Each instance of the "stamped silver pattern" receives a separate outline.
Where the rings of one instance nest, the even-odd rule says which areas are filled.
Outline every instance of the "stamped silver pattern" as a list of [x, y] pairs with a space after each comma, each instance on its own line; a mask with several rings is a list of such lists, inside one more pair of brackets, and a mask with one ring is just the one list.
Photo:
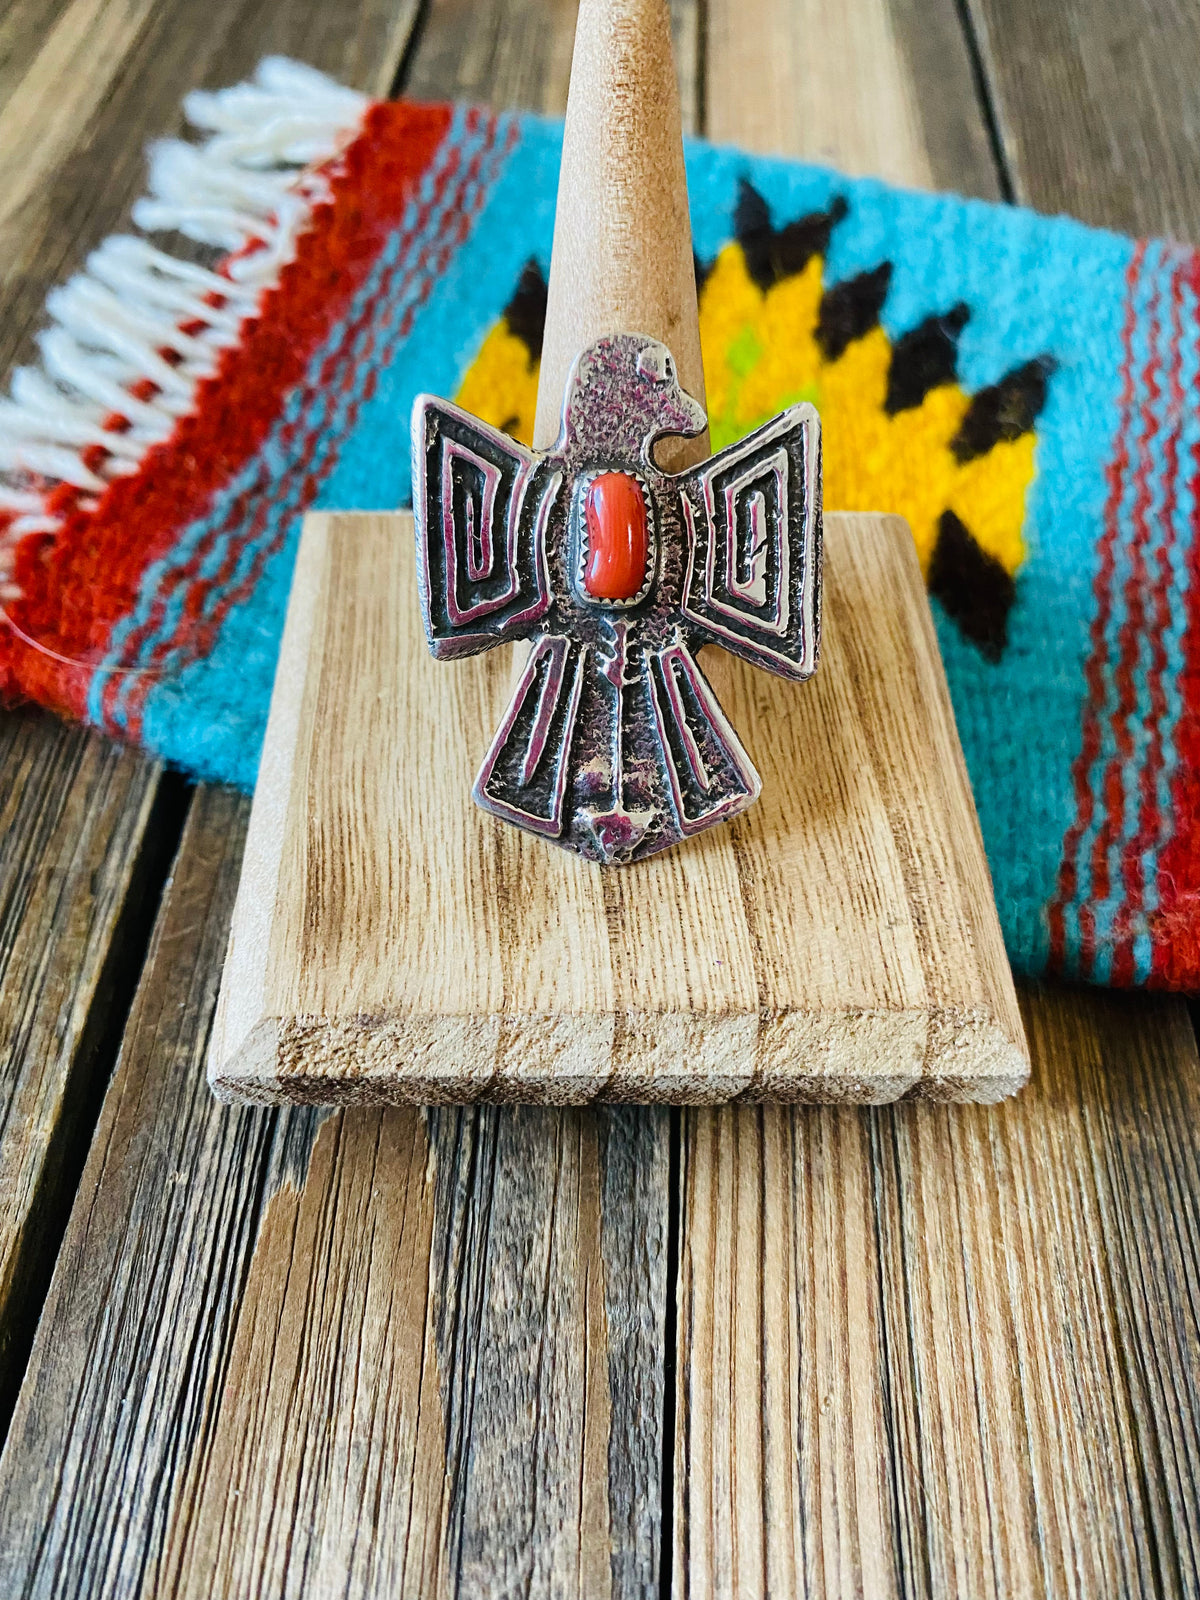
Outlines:
[[[561, 434], [552, 451], [535, 453], [448, 402], [420, 395], [413, 412], [414, 500], [420, 597], [429, 645], [435, 657], [456, 658], [520, 639], [532, 642], [529, 657], [473, 786], [475, 802], [494, 815], [600, 863], [630, 863], [739, 814], [762, 788], [756, 771], [697, 662], [694, 652], [710, 641], [773, 673], [801, 681], [816, 671], [819, 643], [821, 567], [820, 429], [814, 407], [799, 403], [697, 466], [675, 475], [658, 468], [653, 451], [664, 436], [697, 436], [707, 424], [702, 407], [679, 387], [670, 351], [647, 336], [622, 334], [598, 341], [579, 357], [568, 385]], [[624, 598], [595, 599], [584, 584], [588, 536], [584, 508], [588, 485], [601, 473], [621, 473], [637, 480], [647, 512], [645, 572]]]

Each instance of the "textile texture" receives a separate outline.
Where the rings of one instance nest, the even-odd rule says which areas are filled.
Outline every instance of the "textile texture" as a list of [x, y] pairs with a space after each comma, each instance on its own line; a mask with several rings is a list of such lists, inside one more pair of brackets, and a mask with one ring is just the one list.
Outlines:
[[[1024, 972], [1058, 971], [1103, 984], [1196, 988], [1200, 971], [1200, 255], [1163, 241], [1135, 241], [1017, 209], [915, 192], [693, 142], [686, 152], [713, 446], [725, 444], [800, 397], [818, 405], [824, 426], [826, 509], [895, 511], [909, 519], [928, 586], [1011, 959]], [[309, 508], [392, 508], [410, 503], [409, 412], [419, 390], [449, 396], [527, 443], [531, 437], [561, 135], [559, 123], [448, 106], [368, 103], [305, 68], [266, 61], [254, 83], [188, 102], [202, 140], [153, 150], [149, 197], [134, 210], [140, 228], [182, 231], [207, 249], [201, 266], [133, 237], [111, 240], [50, 300], [38, 365], [17, 374], [0, 412], [0, 689], [9, 700], [32, 699], [152, 751], [198, 776], [253, 787], [302, 513]]]

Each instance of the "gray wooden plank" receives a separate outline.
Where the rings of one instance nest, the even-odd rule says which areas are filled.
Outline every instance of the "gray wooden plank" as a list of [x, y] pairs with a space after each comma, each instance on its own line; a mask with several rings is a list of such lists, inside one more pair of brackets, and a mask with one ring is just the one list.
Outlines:
[[[187, 1458], [193, 1434], [204, 1422], [203, 1389], [218, 1379], [209, 1362], [227, 1356], [227, 1337], [265, 1196], [301, 1171], [312, 1146], [311, 1121], [283, 1132], [274, 1117], [216, 1113], [203, 1081], [203, 1019], [211, 1010], [225, 933], [219, 912], [234, 890], [244, 802], [209, 791], [195, 803], [149, 963], [157, 982], [141, 985], [120, 1067], [104, 1107], [0, 1468], [0, 1591], [11, 1596], [154, 1593], [177, 1489], [173, 1473]], [[209, 1184], [210, 1206], [196, 1203], [200, 1181]]]
[[627, 1109], [568, 1112], [492, 1108], [438, 1112], [430, 1124], [438, 1181], [432, 1292], [443, 1381], [449, 1497], [447, 1552], [454, 1594], [504, 1593], [649, 1595], [658, 1586], [666, 1269], [667, 1114]]
[[964, 31], [958, 4], [927, 3], [923, 0], [888, 0], [887, 13], [892, 25], [892, 37], [911, 90], [933, 186], [987, 199], [999, 199], [1003, 191], [1003, 174], [997, 171], [980, 85], [976, 85], [970, 40]]
[[0, 1076], [0, 1427], [9, 1413], [63, 1226], [145, 946], [155, 897], [182, 819], [181, 784], [163, 782], [158, 765], [77, 729], [64, 729], [43, 715], [29, 712], [0, 716]]
[[[0, 1467], [0, 1593], [386, 1595], [409, 1592], [645, 1595], [658, 1591], [670, 1124], [666, 1113], [619, 1110], [567, 1115], [516, 1109], [314, 1116], [219, 1109], [206, 1095], [201, 1070], [244, 831], [246, 803], [203, 789], [194, 804]], [[445, 92], [430, 60], [457, 61], [443, 37], [450, 26], [467, 57], [477, 46], [463, 10], [434, 4], [410, 63], [426, 94]], [[530, 84], [526, 62], [501, 53], [479, 71], [500, 104]], [[547, 7], [542, 28], [570, 29], [571, 13]]]
[[13, 14], [25, 24], [11, 48], [23, 67], [0, 109], [0, 243], [4, 265], [0, 286], [0, 369], [30, 358], [47, 286], [66, 277], [106, 235], [127, 224], [130, 205], [144, 191], [146, 142], [183, 130], [182, 96], [192, 87], [222, 87], [248, 77], [264, 54], [283, 53], [310, 62], [352, 85], [386, 93], [399, 66], [419, 0], [354, 0], [353, 7], [323, 7], [296, 0], [213, 0], [202, 6], [175, 0], [73, 0], [49, 28], [41, 8], [22, 4]]
[[520, 108], [562, 114], [566, 103], [577, 0], [429, 0], [426, 19], [406, 69], [402, 92], [416, 99], [462, 99], [491, 105], [498, 109]]
[[[134, 984], [154, 911], [145, 894], [158, 891], [182, 824], [178, 784], [163, 785], [159, 764], [44, 717], [0, 715], [0, 769], [4, 799], [3, 906], [0, 922], [0, 1427], [7, 1416], [88, 1137]], [[50, 7], [20, 2], [0, 18], [0, 237], [4, 242], [0, 294], [0, 373], [30, 354], [46, 290], [77, 266], [100, 238], [126, 221], [129, 207], [145, 185], [145, 141], [182, 127], [181, 96], [196, 83], [221, 84], [245, 76], [269, 50], [291, 51], [360, 82], [387, 88], [396, 68], [418, 0], [364, 0], [350, 26], [345, 14], [303, 5], [249, 6], [235, 0], [205, 8], [144, 0], [77, 0]]]
[[[1024, 993], [1035, 1080], [1017, 1100], [991, 1109], [900, 1106], [875, 1112], [742, 1110], [685, 1114], [681, 1161], [674, 1571], [677, 1593], [940, 1596], [1194, 1594], [1200, 1533], [1200, 1173], [1193, 1132], [1200, 1109], [1200, 1062], [1183, 1002], [1167, 997], [1115, 997], [1045, 985]], [[963, 39], [938, 85], [936, 40], [954, 37], [955, 8], [873, 0], [795, 8], [754, 0], [772, 21], [739, 56], [743, 80], [708, 85], [732, 138], [740, 108], [787, 55], [817, 77], [835, 75], [847, 37], [863, 52], [835, 95], [800, 76], [791, 90], [806, 105], [814, 147], [860, 169], [877, 153], [881, 102], [911, 149], [907, 178], [994, 193], [1003, 175], [979, 167], [988, 134]], [[971, 0], [991, 20], [998, 78], [986, 95], [1004, 107], [1014, 189], [1052, 210], [1069, 205], [1120, 225], [1128, 199], [1118, 173], [1069, 133], [1081, 103], [1110, 130], [1138, 104], [1137, 165], [1145, 185], [1186, 148], [1188, 120], [1174, 101], [1170, 128], [1159, 128], [1154, 85], [1180, 68], [1148, 57], [1134, 81], [1085, 74], [1099, 41], [1184, 42], [1192, 23], [1149, 5], [1097, 17], [1100, 6], [1023, 9]], [[765, 123], [761, 96], [746, 121], [759, 138], [804, 155], [791, 105]], [[1182, 203], [1169, 182], [1156, 201], [1141, 201], [1141, 226], [1166, 227]], [[1050, 86], [1071, 78], [1078, 103], [1057, 127]], [[746, 24], [745, 8], [710, 0], [709, 18]], [[1092, 105], [1078, 83], [1127, 107]]]
[[1026, 1003], [1038, 1085], [999, 1108], [897, 1107], [876, 1112], [759, 1110], [694, 1113], [685, 1118], [683, 1247], [680, 1285], [681, 1415], [675, 1572], [679, 1593], [932, 1596], [1191, 1595], [1200, 1581], [1200, 1328], [1195, 1285], [1200, 1281], [1200, 1160], [1190, 1133], [1200, 1112], [1200, 1059], [1179, 1004], [1048, 989]]
[[1193, 242], [1200, 241], [1200, 185], [1195, 158], [1200, 125], [1196, 80], [1200, 51], [1200, 10], [1186, 0], [1131, 0], [1059, 0], [1052, 6], [1028, 0], [964, 0], [982, 59], [997, 128], [1017, 198], [1049, 212], [1067, 211], [1089, 222], [1135, 234], [1166, 234]]

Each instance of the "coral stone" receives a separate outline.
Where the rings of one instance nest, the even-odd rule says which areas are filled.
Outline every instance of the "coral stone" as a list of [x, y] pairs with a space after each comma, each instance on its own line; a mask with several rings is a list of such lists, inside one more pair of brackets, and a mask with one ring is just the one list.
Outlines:
[[594, 478], [588, 488], [584, 507], [587, 535], [587, 557], [582, 583], [588, 595], [597, 600], [618, 601], [631, 599], [639, 593], [645, 581], [648, 550], [648, 529], [646, 505], [640, 484], [631, 475], [609, 471]]

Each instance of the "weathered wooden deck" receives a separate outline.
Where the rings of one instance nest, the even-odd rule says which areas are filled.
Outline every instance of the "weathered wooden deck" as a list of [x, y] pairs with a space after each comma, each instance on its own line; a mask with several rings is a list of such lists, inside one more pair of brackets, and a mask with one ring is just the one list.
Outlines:
[[[1200, 1061], [1183, 1001], [1041, 989], [1023, 994], [1036, 1081], [1017, 1101], [992, 1109], [902, 1105], [884, 1110], [313, 1112], [229, 1111], [211, 1101], [202, 1071], [248, 805], [34, 713], [0, 717], [0, 1586], [0, 1597], [527, 1595], [1115, 1596], [1200, 1594]], [[1095, 223], [1200, 241], [1200, 8], [1171, 0], [675, 0], [681, 80], [690, 126], [713, 137], [1079, 215]], [[562, 0], [11, 0], [0, 20], [0, 363], [26, 358], [45, 291], [123, 220], [142, 185], [144, 142], [178, 128], [185, 90], [234, 82], [271, 50], [295, 54], [366, 90], [562, 110], [575, 8]]]

